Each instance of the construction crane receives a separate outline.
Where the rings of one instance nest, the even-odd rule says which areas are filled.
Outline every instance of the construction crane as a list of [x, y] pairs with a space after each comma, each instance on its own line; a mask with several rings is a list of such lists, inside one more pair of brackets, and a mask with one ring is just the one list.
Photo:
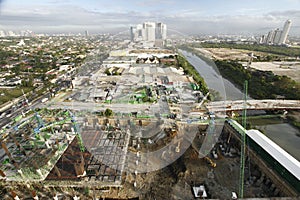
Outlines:
[[74, 129], [74, 131], [76, 134], [76, 136], [78, 140], [79, 145], [81, 152], [84, 152], [85, 150], [85, 146], [84, 146], [82, 138], [80, 132], [79, 134], [79, 130], [78, 125], [72, 112], [70, 111], [68, 111], [68, 112], [71, 117], [71, 121], [73, 125]]
[[216, 163], [211, 160], [208, 156], [208, 155], [212, 148], [213, 149], [215, 143], [214, 140], [214, 135], [216, 127], [215, 116], [216, 115], [212, 112], [210, 112], [209, 115], [210, 118], [209, 125], [207, 132], [207, 136], [206, 136], [204, 141], [199, 150], [199, 158], [203, 158], [214, 168], [216, 167]]
[[247, 64], [246, 69], [250, 68], [250, 66], [252, 63], [253, 58], [257, 58], [258, 57], [254, 56], [253, 52], [252, 52], [248, 55], [249, 57]]
[[35, 115], [36, 120], [38, 124], [38, 125], [35, 129], [34, 127], [34, 131], [35, 135], [41, 132], [40, 131], [40, 130], [43, 126], [44, 128], [44, 123], [39, 114], [36, 112]]
[[29, 102], [25, 94], [23, 88], [22, 91], [25, 101], [27, 105], [28, 106], [29, 106]]
[[243, 109], [242, 124], [244, 128], [245, 131], [243, 133], [242, 131], [241, 140], [241, 149], [240, 162], [240, 166], [239, 189], [239, 198], [243, 198], [244, 194], [244, 177], [245, 165], [245, 161], [246, 139], [246, 126], [247, 104], [248, 86], [248, 82], [249, 81], [245, 80], [244, 85], [244, 102]]

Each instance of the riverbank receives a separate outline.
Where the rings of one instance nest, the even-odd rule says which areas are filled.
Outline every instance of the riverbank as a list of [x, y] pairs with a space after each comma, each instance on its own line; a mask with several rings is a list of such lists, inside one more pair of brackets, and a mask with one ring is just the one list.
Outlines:
[[[268, 60], [296, 60], [300, 53], [300, 49], [298, 48], [279, 46], [275, 46], [256, 44], [243, 44], [223, 43], [195, 43], [190, 45], [192, 45], [192, 47], [199, 48], [219, 48], [234, 49], [247, 50], [253, 52], [257, 52], [264, 53], [268, 54], [269, 59]], [[259, 59], [261, 58], [257, 58], [255, 59]]]
[[[279, 76], [269, 71], [267, 72], [259, 70], [247, 70], [240, 64], [236, 62], [232, 61], [226, 61], [216, 60], [216, 64], [222, 76], [223, 76], [233, 83], [236, 86], [240, 89], [242, 89], [244, 80], [247, 79], [249, 80], [249, 93], [251, 97], [261, 99], [265, 98], [268, 99], [273, 99], [279, 96], [282, 97], [282, 96], [286, 97], [290, 99], [300, 99], [300, 92], [299, 85], [289, 78], [285, 76]], [[292, 111], [287, 115], [288, 123], [299, 130], [300, 130], [300, 111]], [[191, 51], [196, 55], [202, 58], [205, 55], [202, 55], [196, 50]], [[191, 49], [190, 47], [186, 49]]]
[[[270, 71], [264, 71], [252, 69], [246, 69], [243, 65], [236, 61], [232, 60], [215, 60], [215, 63], [221, 75], [227, 79], [240, 89], [242, 89], [245, 80], [248, 80], [249, 85], [248, 90], [250, 96], [256, 99], [275, 99], [279, 97], [289, 99], [300, 99], [300, 85], [290, 78], [286, 76], [282, 76], [276, 75]], [[192, 49], [192, 52], [198, 56], [202, 59], [206, 55], [203, 55], [198, 51], [189, 47], [184, 47], [188, 50]], [[204, 59], [204, 61], [207, 62], [208, 58]], [[210, 61], [208, 64], [212, 63]]]
[[[247, 121], [251, 122], [253, 118], [257, 117], [256, 123], [257, 121], [260, 124], [251, 123], [252, 127], [261, 130], [271, 139], [276, 143], [295, 157], [300, 160], [299, 153], [299, 148], [298, 148], [300, 140], [299, 133], [299, 129], [295, 128], [291, 120], [283, 119], [279, 116], [274, 118], [266, 119], [265, 118], [266, 115], [262, 115], [258, 116], [249, 116]], [[211, 61], [212, 64], [210, 65], [206, 62], [207, 58], [206, 59], [202, 59], [203, 56], [199, 56], [195, 51], [184, 51], [180, 51], [185, 57], [195, 68], [198, 72], [204, 79], [209, 88], [217, 91], [221, 94], [223, 99], [228, 100], [239, 100], [243, 99], [243, 92], [240, 90], [231, 82], [218, 73], [218, 69], [215, 64]], [[288, 111], [287, 119], [292, 114], [297, 117], [297, 112], [299, 117], [300, 115], [299, 111]]]
[[[290, 124], [296, 128], [300, 131], [300, 111], [290, 111], [287, 116], [287, 117], [289, 124]], [[300, 137], [300, 133], [299, 133], [296, 135]]]
[[193, 78], [199, 86], [199, 89], [204, 95], [208, 93], [208, 88], [203, 78], [195, 69], [183, 56], [179, 54], [178, 57], [178, 67], [184, 68], [183, 69], [185, 74], [189, 74], [188, 75], [193, 77]]

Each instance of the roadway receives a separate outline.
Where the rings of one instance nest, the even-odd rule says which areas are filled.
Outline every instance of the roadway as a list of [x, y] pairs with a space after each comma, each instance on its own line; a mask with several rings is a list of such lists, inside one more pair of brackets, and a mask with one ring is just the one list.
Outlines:
[[[272, 110], [276, 109], [281, 110], [300, 110], [300, 100], [280, 100], [268, 99], [264, 99], [262, 100], [247, 100], [246, 106], [247, 110]], [[211, 102], [207, 104], [207, 107], [209, 111], [214, 112], [235, 111], [240, 111], [244, 109], [244, 101], [242, 100], [238, 100], [234, 101], [221, 101]]]
[[[24, 102], [26, 97], [22, 96], [17, 98], [13, 101], [14, 103], [6, 109], [6, 108], [1, 111], [0, 116], [0, 130], [11, 122], [19, 115], [23, 113], [24, 113], [30, 109], [39, 108], [40, 106], [41, 100], [45, 98], [49, 98], [49, 100], [51, 96], [50, 92], [46, 92], [46, 93], [40, 96], [37, 96], [32, 90], [31, 92], [26, 94], [30, 106], [23, 104], [24, 103], [19, 104], [20, 102]], [[79, 68], [79, 72], [76, 74], [70, 74], [70, 76], [81, 75], [91, 75], [96, 71], [98, 70], [98, 66], [103, 62], [101, 61], [105, 58], [105, 54], [100, 53], [99, 60], [91, 61], [89, 61], [85, 63]], [[53, 89], [57, 91], [57, 92], [67, 85], [61, 84], [56, 88]]]
[[[19, 106], [14, 106], [5, 111], [7, 114], [5, 118], [4, 116], [2, 120], [1, 118], [0, 126], [1, 128], [5, 126], [11, 122], [13, 122], [16, 117], [21, 114], [26, 112], [27, 111], [36, 107], [40, 104], [42, 98], [49, 97], [50, 93], [48, 92], [43, 95], [39, 97], [38, 97], [30, 102], [27, 102], [31, 105], [23, 105], [23, 104]], [[25, 100], [24, 98], [23, 100]]]
[[[152, 105], [146, 104], [124, 104], [118, 103], [106, 104], [91, 102], [55, 102], [49, 101], [51, 102], [42, 103], [36, 106], [36, 108], [60, 109], [67, 109], [79, 111], [102, 111], [108, 108], [112, 110], [117, 113], [118, 112], [126, 113], [137, 112], [148, 109], [151, 105], [151, 110], [159, 110], [159, 107], [156, 105], [150, 104]], [[128, 105], [130, 105], [130, 109], [128, 109]]]

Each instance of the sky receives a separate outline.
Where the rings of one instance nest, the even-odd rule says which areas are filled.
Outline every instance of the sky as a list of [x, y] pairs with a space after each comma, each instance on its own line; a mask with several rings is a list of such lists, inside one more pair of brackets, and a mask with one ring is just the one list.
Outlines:
[[91, 33], [105, 33], [109, 32], [113, 33], [128, 30], [130, 26], [149, 21], [163, 22], [167, 25], [169, 34], [174, 31], [180, 32], [185, 35], [196, 34], [261, 34], [266, 33], [271, 29], [279, 28], [282, 29], [284, 22], [288, 19], [292, 19], [292, 24], [290, 35], [300, 36], [300, 0], [0, 0], [0, 30], [31, 30], [37, 33], [83, 33], [87, 30]]

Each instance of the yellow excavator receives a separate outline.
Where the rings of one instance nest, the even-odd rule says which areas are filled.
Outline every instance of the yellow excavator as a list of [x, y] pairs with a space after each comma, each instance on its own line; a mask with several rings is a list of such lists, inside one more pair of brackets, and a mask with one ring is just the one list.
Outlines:
[[215, 168], [216, 167], [216, 163], [212, 161], [209, 157], [208, 158], [207, 156], [203, 158], [211, 165], [211, 167]]

